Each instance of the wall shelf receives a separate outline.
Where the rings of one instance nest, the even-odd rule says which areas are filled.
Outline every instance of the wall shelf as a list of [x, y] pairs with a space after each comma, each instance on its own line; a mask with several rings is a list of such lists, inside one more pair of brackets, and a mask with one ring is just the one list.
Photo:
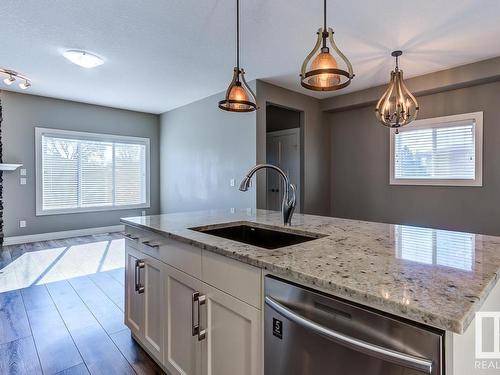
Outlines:
[[0, 171], [14, 171], [23, 165], [21, 164], [12, 164], [0, 163]]

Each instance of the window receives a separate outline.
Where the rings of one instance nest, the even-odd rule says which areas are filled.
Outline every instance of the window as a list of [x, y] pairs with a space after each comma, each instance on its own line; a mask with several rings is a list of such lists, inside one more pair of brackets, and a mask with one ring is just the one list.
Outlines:
[[413, 185], [481, 186], [482, 186], [482, 126], [483, 116], [482, 112], [472, 113], [420, 120], [416, 120], [414, 123], [399, 129], [399, 134], [392, 128], [390, 134], [390, 184]]
[[149, 207], [149, 139], [143, 138], [79, 132], [52, 129], [36, 128], [36, 214], [42, 215]]

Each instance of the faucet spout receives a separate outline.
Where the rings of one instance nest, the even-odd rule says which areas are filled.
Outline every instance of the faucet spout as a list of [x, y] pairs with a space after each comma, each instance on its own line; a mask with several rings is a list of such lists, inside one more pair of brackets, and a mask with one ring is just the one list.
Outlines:
[[247, 191], [250, 185], [251, 179], [256, 172], [261, 169], [271, 169], [276, 171], [281, 177], [283, 181], [285, 187], [285, 191], [283, 196], [282, 205], [282, 211], [283, 221], [284, 225], [291, 225], [292, 217], [295, 209], [296, 203], [296, 189], [294, 185], [290, 183], [289, 179], [283, 171], [283, 170], [278, 167], [271, 164], [258, 164], [250, 170], [247, 174], [243, 179], [240, 184], [239, 190], [244, 192]]

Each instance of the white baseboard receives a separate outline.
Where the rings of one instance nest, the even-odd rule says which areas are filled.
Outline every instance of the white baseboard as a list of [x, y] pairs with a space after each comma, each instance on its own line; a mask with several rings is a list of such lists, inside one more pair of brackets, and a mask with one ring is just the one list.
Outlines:
[[108, 233], [124, 231], [124, 225], [114, 225], [116, 226], [111, 226], [94, 228], [90, 228], [75, 230], [45, 233], [21, 236], [4, 237], [4, 245], [12, 245], [35, 242], [59, 239], [82, 236], [89, 235]]

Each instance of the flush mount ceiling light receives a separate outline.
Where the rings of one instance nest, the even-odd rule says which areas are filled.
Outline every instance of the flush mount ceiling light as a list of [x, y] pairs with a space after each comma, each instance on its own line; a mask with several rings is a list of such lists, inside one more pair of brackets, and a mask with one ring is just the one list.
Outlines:
[[247, 83], [244, 76], [245, 72], [240, 66], [239, 57], [239, 0], [236, 0], [236, 48], [237, 51], [236, 66], [233, 73], [233, 78], [226, 92], [224, 100], [219, 101], [218, 105], [220, 109], [232, 112], [251, 112], [256, 110], [257, 108], [255, 95]]
[[396, 128], [396, 134], [399, 127], [404, 126], [412, 122], [416, 118], [419, 108], [418, 103], [413, 94], [407, 88], [403, 79], [403, 71], [399, 69], [398, 58], [402, 55], [402, 51], [393, 51], [391, 55], [395, 58], [395, 69], [392, 71], [388, 88], [378, 102], [375, 109], [376, 116], [382, 125], [392, 128]]
[[[300, 75], [301, 79], [301, 85], [308, 89], [316, 91], [335, 91], [347, 87], [354, 76], [352, 65], [346, 57], [338, 48], [333, 38], [334, 31], [330, 28], [327, 29], [326, 16], [326, 0], [324, 0], [324, 24], [323, 28], [318, 29], [317, 36], [317, 41], [315, 46], [303, 62]], [[347, 66], [347, 71], [339, 69], [337, 61], [330, 53], [330, 49], [327, 45], [327, 39], [333, 50]], [[311, 59], [312, 61], [308, 70]]]
[[101, 65], [104, 63], [103, 59], [96, 55], [90, 53], [86, 51], [78, 50], [68, 50], [62, 53], [64, 57], [71, 62], [84, 68], [93, 68]]
[[31, 88], [31, 82], [29, 78], [15, 71], [8, 69], [0, 68], [0, 74], [7, 77], [3, 79], [4, 83], [9, 86], [13, 84], [17, 80], [19, 80], [19, 87], [24, 90], [29, 88], [30, 86]]

